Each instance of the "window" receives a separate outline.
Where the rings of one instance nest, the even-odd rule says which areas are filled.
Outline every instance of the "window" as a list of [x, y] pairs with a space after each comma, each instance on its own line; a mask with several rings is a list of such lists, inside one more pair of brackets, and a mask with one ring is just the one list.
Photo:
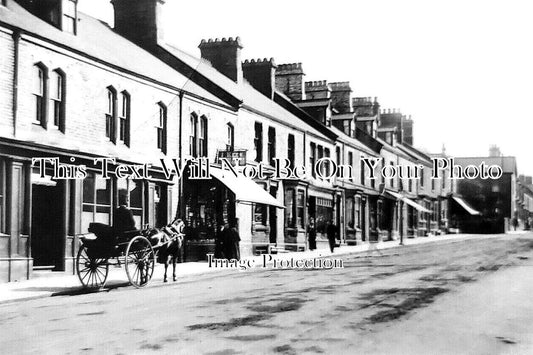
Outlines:
[[234, 149], [234, 126], [230, 123], [228, 123], [227, 126], [227, 137], [226, 150], [231, 151], [235, 150]]
[[[348, 152], [348, 165], [351, 167], [353, 167], [353, 152]], [[353, 174], [350, 174], [350, 181], [352, 181], [353, 183], [354, 179]]]
[[164, 104], [160, 102], [157, 106], [158, 106], [158, 116], [155, 128], [156, 128], [157, 144], [157, 148], [161, 150], [162, 152], [166, 154], [166, 136], [167, 114], [167, 109]]
[[408, 192], [412, 192], [412, 179], [409, 178], [408, 181]]
[[90, 222], [97, 222], [107, 224], [111, 224], [111, 179], [107, 179], [97, 178], [95, 174], [90, 173], [83, 181], [82, 232], [87, 232]]
[[130, 98], [129, 94], [124, 90], [121, 94], [121, 103], [119, 119], [119, 140], [128, 146], [130, 145]]
[[316, 177], [315, 171], [316, 157], [316, 146], [314, 143], [310, 143], [310, 167], [312, 175], [312, 177]]
[[255, 124], [254, 131], [255, 129], [254, 145], [256, 153], [255, 161], [257, 162], [261, 162], [263, 157], [263, 135], [262, 124], [259, 122], [255, 122]]
[[[390, 179], [390, 185], [393, 189], [395, 186], [395, 179], [396, 178], [392, 177]], [[394, 166], [393, 162], [390, 162], [391, 170], [392, 171], [394, 171]]]
[[106, 136], [111, 142], [116, 142], [115, 127], [115, 119], [117, 111], [116, 109], [117, 101], [117, 97], [116, 90], [112, 87], [107, 87], [107, 108], [105, 116], [106, 132]]
[[274, 159], [276, 156], [276, 135], [275, 128], [269, 126], [268, 131], [268, 160], [271, 165], [274, 166]]
[[[360, 175], [361, 185], [365, 185], [365, 168], [364, 163], [361, 159], [360, 164]], [[361, 158], [363, 158], [362, 156]]]
[[55, 127], [64, 133], [65, 106], [65, 74], [59, 69], [57, 69], [52, 72], [51, 85], [51, 107], [52, 111], [51, 115], [53, 118], [53, 123]]
[[294, 135], [290, 134], [288, 136], [288, 145], [287, 156], [291, 167], [294, 167], [295, 161], [295, 142]]
[[64, 31], [69, 33], [76, 34], [76, 29], [77, 13], [76, 9], [77, 5], [77, 0], [68, 0], [64, 2], [63, 17], [63, 22], [62, 26]]
[[435, 179], [431, 178], [431, 189], [432, 191], [435, 190]]
[[352, 198], [347, 198], [346, 201], [346, 216], [347, 224], [349, 228], [354, 228], [354, 199]]
[[5, 216], [4, 218], [5, 210], [5, 185], [4, 187], [5, 181], [5, 177], [4, 162], [1, 158], [0, 161], [0, 233], [5, 233]]
[[[329, 176], [330, 174], [330, 164], [331, 166], [329, 159], [325, 161], [324, 168], [325, 172], [325, 176]], [[330, 158], [330, 150], [329, 148], [325, 148], [324, 151], [324, 157], [326, 158]]]
[[200, 125], [198, 132], [199, 133], [198, 142], [198, 156], [201, 157], [207, 157], [208, 155], [207, 149], [208, 135], [208, 122], [207, 117], [203, 116], [202, 116], [199, 121]]
[[286, 219], [286, 226], [289, 227], [293, 227], [295, 222], [294, 217], [295, 212], [294, 214], [295, 202], [294, 204], [295, 196], [295, 190], [293, 189], [289, 189], [288, 191], [287, 189], [287, 194], [285, 195]]
[[337, 166], [341, 165], [341, 154], [340, 147], [336, 147], [336, 162]]
[[190, 117], [190, 126], [189, 147], [189, 154], [193, 157], [197, 157], [197, 128], [198, 118], [196, 114], [192, 113]]
[[420, 186], [423, 187], [424, 185], [424, 169], [420, 169]]
[[357, 228], [361, 228], [361, 198], [356, 196], [354, 205], [355, 219], [355, 225]]
[[298, 191], [297, 200], [297, 225], [302, 228], [304, 228], [304, 208], [305, 204], [304, 193], [303, 191]]
[[46, 128], [46, 113], [47, 79], [47, 70], [45, 66], [40, 63], [34, 66], [34, 89], [35, 107], [35, 111], [34, 122]]
[[446, 187], [446, 173], [444, 172], [442, 176], [442, 181], [441, 179], [442, 187], [443, 191]]
[[189, 148], [189, 154], [193, 157], [206, 157], [207, 155], [208, 126], [208, 122], [207, 117], [203, 116], [199, 118], [195, 113], [192, 113], [190, 117], [190, 125]]

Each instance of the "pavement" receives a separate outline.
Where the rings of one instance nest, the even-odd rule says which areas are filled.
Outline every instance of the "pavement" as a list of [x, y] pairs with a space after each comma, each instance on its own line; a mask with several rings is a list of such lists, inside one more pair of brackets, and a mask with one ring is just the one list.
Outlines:
[[[83, 289], [77, 276], [64, 273], [51, 273], [47, 275], [40, 275], [30, 280], [0, 284], [0, 304], [39, 298], [64, 295], [72, 295], [104, 291], [115, 288], [128, 286], [128, 281], [124, 268], [110, 267], [106, 288], [98, 291], [90, 291]], [[276, 259], [292, 259], [296, 260], [344, 255], [356, 253], [371, 252], [391, 248], [400, 247], [400, 240], [374, 243], [351, 246], [343, 246], [336, 248], [333, 255], [326, 249], [320, 249], [311, 251], [283, 253], [277, 254]], [[209, 273], [220, 272], [228, 272], [227, 268], [210, 268], [206, 262], [178, 263], [176, 273], [178, 279], [187, 278]], [[479, 238], [488, 238], [492, 236], [467, 234], [449, 234], [424, 237], [410, 238], [404, 238], [404, 245], [414, 245], [446, 240], [459, 242], [463, 240]], [[163, 283], [164, 266], [157, 263], [152, 280], [147, 287], [161, 286], [173, 283]], [[253, 259], [257, 265], [261, 262], [262, 256], [251, 256], [246, 259]], [[169, 280], [172, 280], [172, 266], [168, 270]], [[521, 234], [526, 232], [520, 231], [513, 231], [508, 234]]]

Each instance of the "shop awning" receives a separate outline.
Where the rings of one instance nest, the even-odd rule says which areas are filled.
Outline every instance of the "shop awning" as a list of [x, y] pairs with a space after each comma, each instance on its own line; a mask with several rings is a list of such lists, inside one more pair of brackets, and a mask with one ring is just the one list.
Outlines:
[[421, 212], [428, 213], [432, 213], [432, 211], [426, 208], [412, 200], [398, 193], [392, 191], [386, 190], [386, 192], [395, 198], [402, 201], [408, 205], [412, 207]]
[[236, 195], [236, 202], [253, 203], [264, 204], [274, 206], [280, 208], [284, 208], [284, 206], [260, 186], [252, 180], [239, 173], [236, 177], [232, 171], [224, 170], [218, 168], [210, 167], [209, 171], [211, 175], [222, 183]]
[[455, 201], [464, 209], [471, 215], [480, 215], [482, 214], [478, 211], [474, 209], [465, 201], [461, 198], [456, 196], [452, 196], [453, 200]]

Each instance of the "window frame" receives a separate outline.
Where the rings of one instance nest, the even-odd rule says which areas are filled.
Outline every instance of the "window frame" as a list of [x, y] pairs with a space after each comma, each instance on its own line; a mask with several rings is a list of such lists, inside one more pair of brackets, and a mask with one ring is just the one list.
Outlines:
[[49, 72], [47, 67], [41, 62], [34, 64], [34, 77], [35, 83], [34, 81], [33, 95], [35, 99], [35, 115], [32, 122], [41, 126], [46, 129], [47, 128], [48, 108], [48, 98], [49, 94], [48, 90], [49, 82]]
[[261, 122], [255, 122], [254, 127], [254, 134], [255, 132], [254, 141], [254, 147], [256, 152], [256, 156], [254, 160], [259, 163], [263, 161], [263, 126]]
[[157, 147], [162, 153], [166, 154], [167, 152], [167, 106], [162, 102], [157, 102], [158, 111], [156, 125], [155, 124], [156, 132], [156, 141]]
[[106, 139], [107, 137], [111, 143], [116, 144], [116, 128], [117, 106], [117, 90], [112, 86], [108, 86], [106, 91], [107, 97], [107, 109], [105, 115]]
[[268, 140], [267, 145], [268, 161], [271, 166], [274, 166], [274, 159], [276, 156], [276, 131], [274, 127], [270, 126], [268, 128]]
[[118, 137], [118, 141], [123, 143], [129, 147], [130, 145], [130, 138], [131, 116], [131, 95], [124, 89], [120, 94], [120, 113], [118, 116], [118, 130], [119, 132]]

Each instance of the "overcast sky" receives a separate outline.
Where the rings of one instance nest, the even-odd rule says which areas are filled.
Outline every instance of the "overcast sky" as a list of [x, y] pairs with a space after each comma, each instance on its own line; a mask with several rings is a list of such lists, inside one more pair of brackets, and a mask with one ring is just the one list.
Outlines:
[[[243, 59], [273, 57], [277, 64], [302, 62], [308, 80], [350, 81], [354, 96], [377, 96], [382, 108], [397, 108], [414, 119], [414, 146], [438, 153], [444, 145], [451, 156], [486, 156], [490, 144], [498, 144], [503, 154], [517, 156], [519, 173], [533, 174], [533, 117], [529, 111], [533, 90], [533, 19], [533, 2], [529, 0], [520, 1], [462, 0], [433, 1], [427, 0], [339, 0], [317, 1], [276, 0], [264, 1], [236, 0], [167, 0], [164, 8], [165, 40], [199, 57], [198, 45], [203, 38], [240, 37], [244, 46]], [[113, 24], [113, 10], [109, 0], [79, 0], [79, 10]]]

